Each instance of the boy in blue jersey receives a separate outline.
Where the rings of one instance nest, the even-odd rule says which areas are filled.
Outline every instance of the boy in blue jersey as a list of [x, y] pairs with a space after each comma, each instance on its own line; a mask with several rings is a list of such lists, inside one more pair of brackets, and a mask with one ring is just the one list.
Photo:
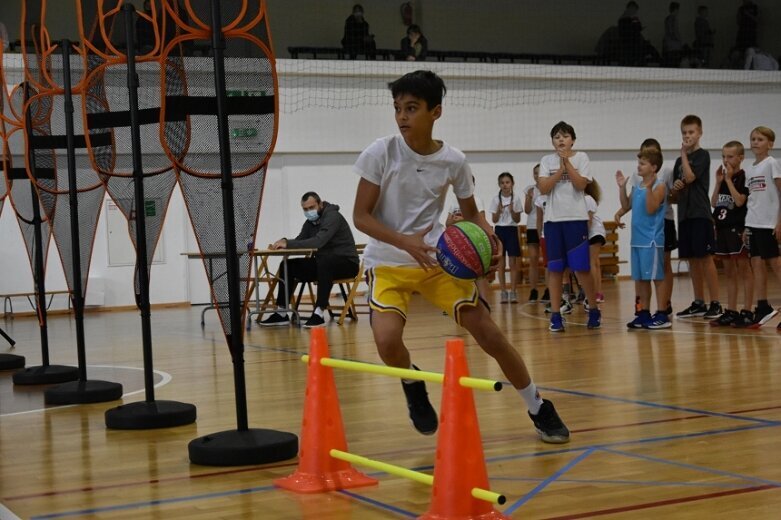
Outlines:
[[[634, 320], [626, 325], [631, 329], [659, 329], [671, 327], [671, 323], [666, 313], [667, 303], [662, 290], [664, 275], [664, 219], [667, 189], [664, 182], [656, 177], [663, 162], [661, 151], [648, 147], [642, 149], [638, 155], [638, 173], [642, 182], [633, 187], [631, 198], [627, 195], [625, 187], [628, 180], [620, 170], [616, 175], [622, 209], [625, 213], [633, 209], [631, 233], [631, 257], [632, 277], [637, 283], [638, 294], [640, 301], [640, 309]], [[652, 316], [650, 312], [651, 280], [656, 287], [657, 305], [657, 312]]]

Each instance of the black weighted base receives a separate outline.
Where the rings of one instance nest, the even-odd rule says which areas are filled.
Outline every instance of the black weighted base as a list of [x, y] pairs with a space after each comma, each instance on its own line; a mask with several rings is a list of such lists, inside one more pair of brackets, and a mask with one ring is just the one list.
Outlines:
[[80, 404], [104, 402], [116, 400], [121, 398], [123, 392], [122, 385], [118, 383], [96, 380], [80, 380], [68, 382], [57, 386], [47, 388], [44, 392], [44, 399], [46, 404], [62, 405], [69, 404]]
[[174, 427], [193, 423], [196, 419], [196, 407], [191, 404], [172, 401], [155, 401], [149, 402], [143, 401], [122, 405], [105, 411], [105, 422], [108, 429], [150, 429]]
[[25, 358], [22, 356], [11, 354], [0, 354], [0, 370], [8, 370], [24, 368], [25, 364]]
[[294, 458], [298, 453], [298, 437], [292, 433], [263, 429], [249, 429], [247, 430], [232, 430], [220, 432], [195, 439], [189, 443], [188, 450], [191, 463], [212, 466], [232, 466], [265, 464]]
[[54, 384], [63, 383], [79, 379], [79, 371], [77, 367], [57, 365], [43, 365], [41, 366], [28, 367], [13, 374], [12, 378], [14, 384], [21, 385], [31, 385]]

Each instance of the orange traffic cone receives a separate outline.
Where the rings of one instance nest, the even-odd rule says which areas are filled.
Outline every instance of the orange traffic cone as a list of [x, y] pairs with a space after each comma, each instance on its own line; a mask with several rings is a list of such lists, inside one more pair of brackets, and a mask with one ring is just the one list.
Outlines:
[[349, 463], [330, 457], [330, 449], [348, 451], [337, 393], [333, 375], [333, 369], [320, 365], [320, 359], [329, 356], [325, 328], [317, 327], [312, 329], [310, 341], [310, 356], [309, 360], [298, 468], [292, 475], [273, 481], [277, 487], [301, 493], [316, 493], [378, 484], [377, 480], [369, 477], [353, 468]]
[[460, 378], [469, 375], [462, 339], [447, 340], [445, 370], [440, 418], [431, 502], [429, 509], [420, 519], [429, 520], [496, 520], [509, 518], [494, 509], [492, 504], [472, 497], [472, 489], [476, 487], [487, 490], [489, 485], [485, 464], [481, 437], [472, 390], [459, 384]]

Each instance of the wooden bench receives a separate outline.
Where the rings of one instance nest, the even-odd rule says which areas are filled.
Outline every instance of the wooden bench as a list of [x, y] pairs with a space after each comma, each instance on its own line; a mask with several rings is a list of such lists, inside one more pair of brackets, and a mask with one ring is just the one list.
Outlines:
[[[4, 318], [11, 317], [12, 319], [14, 314], [13, 305], [13, 298], [18, 298], [25, 297], [30, 304], [33, 310], [37, 310], [37, 292], [24, 292], [20, 293], [16, 293], [0, 294], [0, 298], [2, 298], [4, 302]], [[43, 294], [49, 298], [46, 307], [47, 311], [49, 309], [55, 295], [70, 295], [70, 290], [58, 290], [56, 291], [47, 291]], [[70, 309], [70, 298], [68, 298], [68, 309]]]
[[[616, 278], [619, 272], [619, 265], [626, 262], [619, 259], [619, 250], [617, 226], [616, 222], [612, 221], [605, 221], [604, 224], [606, 231], [606, 243], [602, 246], [600, 254], [600, 261], [603, 281], [605, 279], [612, 280]], [[526, 226], [519, 226], [520, 240], [522, 253], [521, 272], [521, 281], [528, 281], [529, 271], [529, 260], [526, 241]], [[540, 257], [539, 263], [540, 282], [544, 284], [545, 272], [542, 257]]]

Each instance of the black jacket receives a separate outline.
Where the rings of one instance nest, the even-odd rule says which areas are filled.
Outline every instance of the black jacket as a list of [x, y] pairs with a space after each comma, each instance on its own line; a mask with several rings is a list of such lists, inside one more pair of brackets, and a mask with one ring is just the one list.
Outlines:
[[316, 256], [341, 256], [353, 259], [355, 263], [359, 263], [355, 242], [349, 224], [339, 211], [339, 206], [323, 201], [323, 208], [320, 212], [320, 217], [314, 221], [307, 220], [303, 225], [300, 233], [295, 239], [287, 240], [287, 248], [317, 248]]

